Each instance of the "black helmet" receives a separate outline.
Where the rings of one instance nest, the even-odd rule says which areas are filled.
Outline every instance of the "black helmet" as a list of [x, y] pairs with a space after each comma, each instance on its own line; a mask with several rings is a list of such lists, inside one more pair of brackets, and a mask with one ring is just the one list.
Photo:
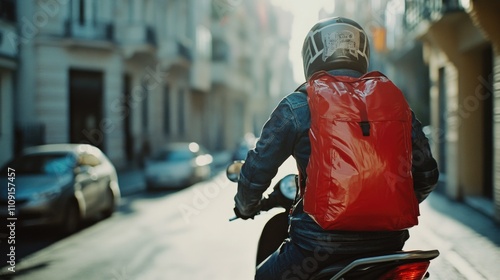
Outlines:
[[303, 60], [305, 77], [308, 79], [316, 72], [323, 70], [327, 71], [335, 69], [349, 69], [358, 71], [363, 74], [367, 72], [369, 61], [369, 41], [367, 35], [359, 24], [352, 20], [341, 17], [335, 17], [320, 21], [313, 26], [306, 37], [304, 43], [302, 50], [302, 56]]

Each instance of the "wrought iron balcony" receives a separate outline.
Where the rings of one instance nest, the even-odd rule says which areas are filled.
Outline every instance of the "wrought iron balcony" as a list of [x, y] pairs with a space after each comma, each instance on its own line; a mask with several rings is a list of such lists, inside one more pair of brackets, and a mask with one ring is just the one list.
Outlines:
[[143, 23], [135, 23], [130, 24], [124, 24], [116, 25], [114, 29], [114, 38], [116, 42], [125, 45], [147, 45], [156, 46], [156, 35], [153, 28]]
[[189, 68], [189, 67], [193, 61], [193, 55], [191, 47], [189, 43], [185, 41], [180, 40], [174, 37], [162, 38], [160, 36], [158, 44], [158, 55], [160, 59], [164, 62], [167, 67], [174, 67]]
[[404, 25], [405, 29], [411, 31], [415, 29], [421, 22], [426, 21], [435, 21], [439, 19], [446, 14], [454, 12], [465, 11], [462, 1], [458, 0], [405, 0], [405, 16]]
[[77, 21], [65, 21], [65, 37], [74, 38], [80, 39], [91, 40], [112, 41], [114, 37], [114, 29], [112, 24], [108, 22], [89, 22], [81, 23]]
[[178, 54], [182, 57], [183, 57], [189, 61], [192, 61], [192, 55], [190, 47], [187, 44], [180, 41], [177, 41], [177, 48]]
[[11, 58], [15, 58], [18, 54], [18, 45], [22, 40], [19, 36], [15, 24], [10, 22], [0, 21], [0, 57]]
[[218, 38], [213, 38], [212, 41], [212, 60], [215, 61], [221, 62], [225, 62], [229, 60], [229, 53], [230, 49], [228, 44], [224, 39]]

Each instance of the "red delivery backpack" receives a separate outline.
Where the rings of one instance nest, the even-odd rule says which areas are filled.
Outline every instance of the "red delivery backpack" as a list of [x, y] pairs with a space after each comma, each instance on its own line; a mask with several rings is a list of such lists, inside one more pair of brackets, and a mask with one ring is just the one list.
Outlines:
[[411, 140], [412, 122], [412, 113], [402, 93], [389, 79], [379, 72], [370, 72], [359, 78], [343, 76], [333, 76], [321, 70], [308, 80], [307, 93], [311, 116], [311, 126], [309, 132], [311, 147], [311, 154], [307, 168], [307, 176], [303, 199], [304, 209], [324, 230], [385, 231], [402, 230], [418, 224], [419, 208], [414, 192], [411, 168], [412, 164], [412, 144]]

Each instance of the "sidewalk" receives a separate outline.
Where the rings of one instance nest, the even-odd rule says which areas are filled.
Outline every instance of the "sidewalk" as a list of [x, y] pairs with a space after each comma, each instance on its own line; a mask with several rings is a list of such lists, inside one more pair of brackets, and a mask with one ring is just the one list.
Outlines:
[[406, 247], [418, 249], [438, 249], [441, 253], [439, 257], [431, 263], [431, 271], [432, 279], [499, 279], [500, 271], [500, 225], [496, 224], [492, 218], [478, 211], [464, 203], [453, 201], [438, 192], [430, 194], [428, 199], [421, 204], [421, 210], [420, 225], [410, 230], [411, 237]]

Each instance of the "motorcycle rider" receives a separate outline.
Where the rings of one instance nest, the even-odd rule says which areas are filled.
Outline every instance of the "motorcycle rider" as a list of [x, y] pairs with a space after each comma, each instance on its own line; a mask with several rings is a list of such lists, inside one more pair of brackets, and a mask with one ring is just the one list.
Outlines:
[[[302, 200], [299, 200], [294, 207], [289, 219], [289, 238], [285, 240], [279, 249], [258, 266], [255, 279], [306, 279], [316, 272], [332, 263], [351, 257], [378, 252], [401, 250], [409, 236], [408, 230], [394, 231], [346, 231], [324, 230], [303, 210]], [[302, 178], [307, 176], [306, 169], [311, 151], [308, 131], [310, 126], [310, 113], [304, 84], [296, 91], [283, 98], [272, 113], [262, 129], [260, 137], [254, 149], [248, 152], [245, 162], [241, 170], [237, 193], [235, 197], [235, 212], [237, 216], [244, 219], [253, 218], [259, 211], [263, 192], [267, 189], [282, 163], [291, 155], [296, 160], [298, 171]], [[320, 21], [313, 26], [305, 40], [302, 52], [305, 76], [307, 80], [316, 72], [323, 70], [338, 76], [360, 77], [368, 71], [369, 44], [367, 35], [359, 24], [352, 20], [340, 16]], [[427, 139], [422, 131], [422, 125], [412, 112], [412, 170], [415, 194], [418, 202], [422, 202], [435, 187], [438, 177], [437, 164], [431, 153]], [[317, 53], [311, 53], [312, 40], [326, 40], [313, 35], [319, 30], [333, 25], [338, 30], [347, 29], [360, 31], [355, 33], [358, 51], [354, 54], [347, 52], [338, 53], [327, 50], [328, 44], [315, 44]]]

